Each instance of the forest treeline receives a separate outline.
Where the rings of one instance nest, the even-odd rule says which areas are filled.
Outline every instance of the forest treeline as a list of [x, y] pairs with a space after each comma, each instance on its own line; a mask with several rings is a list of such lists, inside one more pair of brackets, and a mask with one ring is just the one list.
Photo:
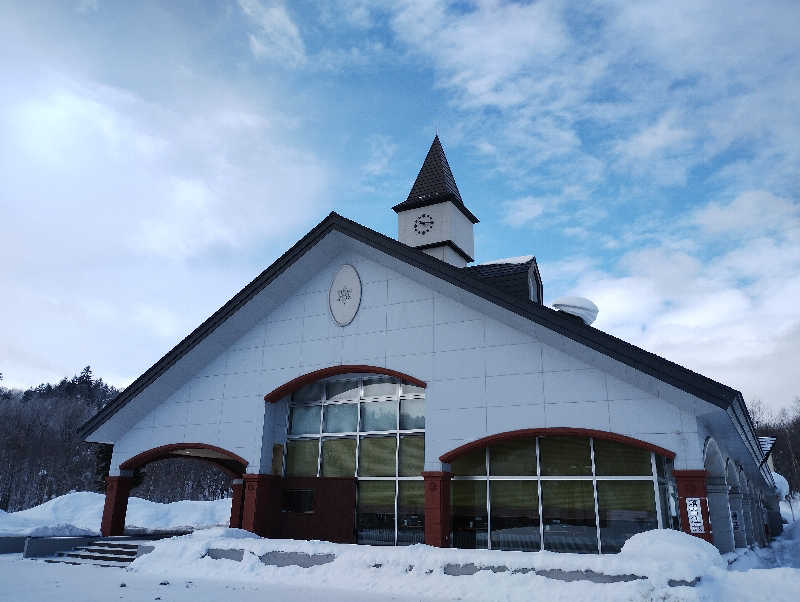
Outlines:
[[796, 398], [791, 408], [783, 408], [777, 413], [770, 410], [762, 401], [758, 400], [749, 403], [748, 407], [758, 436], [772, 436], [777, 438], [771, 454], [776, 472], [784, 476], [789, 483], [791, 492], [800, 492], [800, 427], [800, 398]]
[[[0, 510], [12, 512], [28, 508], [74, 490], [103, 492], [113, 449], [110, 445], [83, 442], [78, 434], [78, 428], [120, 392], [94, 375], [88, 365], [80, 374], [53, 384], [44, 384], [24, 390], [4, 388], [0, 373]], [[184, 499], [217, 499], [230, 495], [230, 477], [205, 462], [188, 459], [172, 459], [152, 463], [137, 474], [132, 495], [160, 502], [168, 502]]]
[[[111, 457], [111, 445], [83, 442], [78, 435], [78, 428], [118, 394], [118, 390], [94, 375], [88, 365], [80, 374], [53, 384], [44, 384], [24, 390], [4, 388], [0, 373], [0, 510], [15, 511], [31, 507], [73, 490], [103, 492]], [[230, 476], [204, 462], [190, 459], [171, 459], [150, 464], [137, 474], [132, 495], [160, 502], [169, 502], [184, 499], [209, 500], [230, 496]], [[792, 407], [773, 414], [760, 400], [748, 405], [758, 434], [778, 437], [772, 454], [776, 471], [786, 477], [792, 491], [800, 492], [800, 398]]]

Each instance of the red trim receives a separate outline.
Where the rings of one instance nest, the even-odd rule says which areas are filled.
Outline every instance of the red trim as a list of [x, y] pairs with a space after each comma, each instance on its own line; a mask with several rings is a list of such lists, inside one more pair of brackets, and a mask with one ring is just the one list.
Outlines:
[[241, 475], [249, 463], [241, 457], [227, 450], [213, 445], [202, 443], [175, 443], [156, 447], [141, 453], [127, 460], [120, 464], [120, 469], [125, 470], [135, 470], [151, 462], [167, 458], [174, 457], [173, 452], [185, 449], [208, 449], [224, 455], [231, 461], [239, 465], [241, 469], [239, 472], [232, 470], [230, 466], [226, 465], [224, 460], [213, 458], [194, 457], [197, 459], [206, 460], [216, 465], [230, 473]]
[[[674, 470], [673, 474], [675, 478], [678, 496], [682, 530], [687, 533], [713, 544], [712, 526], [710, 520], [710, 515], [708, 504], [706, 486], [707, 470]], [[688, 513], [685, 500], [689, 498], [700, 498], [701, 513], [704, 525], [704, 533], [692, 533], [689, 526]]]
[[459, 456], [475, 449], [480, 449], [498, 442], [509, 440], [538, 436], [582, 436], [610, 440], [655, 452], [668, 458], [675, 458], [675, 453], [664, 448], [627, 436], [609, 432], [591, 429], [560, 427], [523, 429], [496, 434], [476, 440], [456, 448], [440, 456], [439, 460], [447, 464]]
[[101, 534], [104, 536], [114, 536], [123, 535], [129, 494], [132, 484], [132, 477], [110, 476], [107, 479], [105, 500], [103, 514], [101, 521]]
[[363, 373], [389, 375], [420, 387], [427, 387], [427, 383], [421, 380], [401, 372], [381, 367], [364, 365], [338, 365], [317, 370], [300, 376], [280, 386], [264, 396], [265, 402], [274, 403], [303, 386], [321, 379], [337, 375], [353, 373]]
[[448, 472], [427, 471], [422, 473], [424, 480], [425, 502], [424, 501], [425, 519], [424, 535], [426, 544], [437, 547], [450, 547], [450, 481], [452, 474]]

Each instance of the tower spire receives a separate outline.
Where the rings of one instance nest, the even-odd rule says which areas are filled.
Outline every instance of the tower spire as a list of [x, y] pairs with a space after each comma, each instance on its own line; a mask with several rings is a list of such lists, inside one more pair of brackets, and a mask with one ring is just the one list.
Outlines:
[[464, 204], [437, 133], [430, 147], [420, 170], [406, 199], [392, 208], [398, 215], [398, 239], [402, 242], [449, 263], [462, 267], [473, 260], [474, 250], [473, 225], [479, 221]]
[[464, 204], [437, 133], [432, 143], [415, 181], [405, 201], [393, 207], [393, 211], [397, 212], [447, 201], [451, 201], [473, 223], [480, 221], [468, 210]]

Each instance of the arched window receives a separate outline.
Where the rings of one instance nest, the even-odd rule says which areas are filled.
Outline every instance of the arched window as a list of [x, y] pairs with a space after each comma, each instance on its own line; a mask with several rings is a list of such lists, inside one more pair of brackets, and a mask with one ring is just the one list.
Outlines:
[[542, 436], [502, 440], [466, 453], [451, 461], [452, 530], [454, 547], [536, 551], [541, 550], [576, 552], [618, 552], [625, 540], [636, 533], [661, 526], [678, 528], [671, 517], [677, 510], [672, 482], [672, 460], [643, 448], [603, 438], [572, 436]]
[[364, 544], [385, 545], [420, 543], [424, 541], [424, 482], [421, 475], [424, 464], [425, 434], [425, 389], [392, 376], [348, 374], [340, 375], [308, 384], [293, 393], [290, 402], [287, 443], [284, 461], [284, 475], [288, 477], [355, 477], [357, 481], [357, 541]]

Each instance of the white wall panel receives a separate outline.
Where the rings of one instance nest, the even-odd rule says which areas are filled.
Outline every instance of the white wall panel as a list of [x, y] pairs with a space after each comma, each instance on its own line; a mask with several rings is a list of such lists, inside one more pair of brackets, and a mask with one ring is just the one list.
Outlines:
[[[284, 442], [287, 408], [285, 400], [266, 409], [262, 396], [288, 381], [313, 370], [343, 363], [385, 366], [427, 381], [426, 469], [439, 469], [438, 456], [464, 443], [487, 435], [516, 429], [567, 426], [608, 430], [637, 437], [691, 457], [697, 457], [697, 421], [694, 415], [591, 366], [582, 359], [538, 341], [532, 333], [523, 332], [439, 292], [367, 258], [349, 252], [337, 258], [302, 285], [302, 291], [288, 297], [232, 345], [205, 366], [179, 390], [138, 423], [115, 447], [114, 466], [127, 457], [158, 445], [181, 442], [174, 437], [216, 445], [242, 455], [249, 463], [248, 472], [269, 471], [273, 442]], [[362, 302], [358, 313], [351, 324], [341, 328], [330, 319], [327, 305], [330, 280], [344, 262], [356, 266], [362, 281]], [[695, 433], [688, 437], [674, 434], [689, 429]]]
[[586, 402], [571, 402], [551, 404], [545, 404], [544, 408], [545, 414], [545, 426], [549, 428], [554, 427], [561, 427], [584, 428], [606, 431], [610, 431], [609, 408], [609, 401], [588, 401]]

